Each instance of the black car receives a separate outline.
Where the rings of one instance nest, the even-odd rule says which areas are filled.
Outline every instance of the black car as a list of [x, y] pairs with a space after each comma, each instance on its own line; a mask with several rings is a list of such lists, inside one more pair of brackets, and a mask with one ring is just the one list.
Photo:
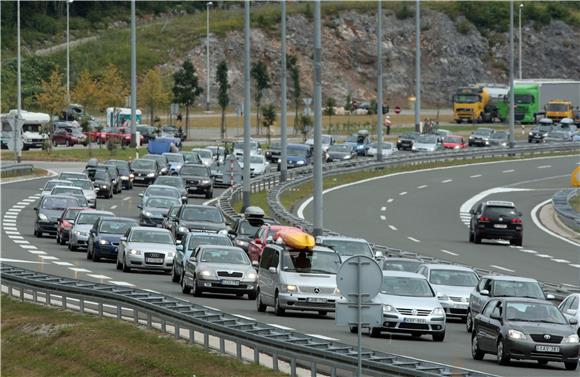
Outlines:
[[178, 174], [183, 178], [188, 194], [199, 194], [204, 195], [208, 199], [213, 197], [213, 190], [214, 182], [211, 173], [210, 168], [204, 165], [192, 164], [184, 164]]
[[269, 149], [265, 151], [265, 159], [272, 163], [277, 163], [281, 156], [281, 143], [279, 142], [272, 142], [269, 147]]
[[228, 233], [230, 237], [236, 246], [244, 249], [247, 253], [250, 240], [254, 239], [257, 232], [262, 224], [278, 224], [276, 220], [267, 218], [253, 219], [244, 218], [240, 218], [235, 220], [233, 227]]
[[491, 146], [491, 139], [496, 130], [488, 128], [478, 128], [469, 136], [468, 141], [468, 146]]
[[495, 354], [498, 364], [505, 365], [509, 363], [511, 359], [522, 360], [537, 360], [541, 365], [545, 365], [549, 362], [563, 362], [567, 370], [576, 370], [578, 365], [579, 344], [578, 335], [573, 325], [577, 325], [577, 320], [573, 319], [568, 322], [555, 305], [545, 301], [535, 299], [510, 297], [493, 299], [488, 302], [481, 313], [475, 317], [472, 339], [472, 357], [477, 360], [482, 360], [486, 353]]
[[203, 165], [203, 160], [202, 162], [201, 158], [198, 153], [194, 152], [183, 152], [184, 160], [186, 164], [196, 164]]
[[134, 176], [131, 169], [129, 162], [125, 160], [109, 160], [105, 162], [108, 165], [116, 165], [119, 173], [123, 189], [133, 189]]
[[421, 135], [420, 133], [416, 132], [412, 132], [400, 136], [397, 141], [397, 149], [400, 150], [411, 150], [416, 138]]
[[542, 143], [549, 133], [554, 129], [553, 125], [549, 124], [542, 124], [535, 127], [529, 132], [528, 137], [528, 143], [532, 143], [533, 142], [538, 143]]
[[343, 161], [350, 160], [357, 157], [357, 153], [350, 144], [334, 144], [329, 147], [327, 154], [327, 162], [338, 162]]
[[191, 231], [198, 231], [227, 234], [227, 227], [225, 223], [225, 220], [218, 208], [212, 206], [200, 205], [182, 205], [169, 224], [170, 229], [173, 234], [175, 239], [181, 240], [185, 234]]
[[134, 177], [134, 184], [141, 184], [148, 185], [155, 181], [156, 177], [160, 175], [161, 167], [157, 161], [149, 159], [138, 159], [132, 162], [131, 167], [133, 171]]
[[100, 167], [105, 168], [107, 169], [112, 180], [113, 190], [113, 194], [117, 194], [121, 192], [123, 188], [123, 185], [120, 172], [116, 165], [117, 164], [104, 164], [98, 166], [97, 169]]
[[509, 145], [509, 140], [510, 136], [508, 132], [502, 131], [498, 131], [500, 132], [496, 132], [491, 136], [490, 140], [490, 144], [491, 146], [502, 147], [508, 147]]
[[48, 233], [52, 236], [57, 234], [57, 226], [58, 220], [66, 209], [70, 207], [84, 207], [78, 198], [72, 196], [58, 195], [46, 195], [40, 199], [38, 206], [34, 208], [36, 215], [34, 226], [34, 235], [37, 237], [41, 237], [44, 233]]
[[143, 203], [137, 206], [141, 211], [139, 218], [139, 224], [142, 226], [148, 226], [161, 227], [164, 219], [167, 215], [170, 208], [181, 204], [180, 200], [176, 198], [157, 196], [150, 196], [145, 199]]
[[170, 164], [166, 156], [162, 155], [150, 154], [148, 154], [143, 157], [143, 159], [148, 159], [157, 161], [160, 167], [161, 167], [160, 174], [161, 175], [165, 175], [169, 174]]
[[148, 125], [140, 125], [136, 127], [136, 131], [138, 131], [143, 137], [143, 143], [146, 144], [151, 140], [156, 138], [158, 131], [156, 127]]
[[121, 238], [129, 228], [140, 225], [134, 219], [114, 217], [99, 217], [99, 218], [89, 232], [89, 236], [87, 248], [87, 259], [91, 259], [96, 262], [103, 258], [112, 259], [116, 259], [117, 257], [118, 246]]
[[184, 181], [181, 177], [177, 176], [158, 176], [153, 184], [158, 185], [170, 186], [178, 189], [181, 193], [183, 204], [187, 204], [188, 198], [188, 194], [186, 186]]
[[114, 190], [114, 184], [112, 179], [109, 173], [108, 169], [100, 168], [95, 168], [92, 174], [93, 178], [93, 185], [97, 190], [98, 188], [97, 195], [106, 198], [112, 198]]
[[509, 240], [510, 244], [518, 246], [522, 246], [523, 234], [522, 213], [516, 209], [515, 205], [511, 202], [501, 201], [488, 201], [477, 204], [470, 212], [471, 218], [469, 232], [469, 241], [477, 244], [481, 243], [482, 239], [498, 239]]

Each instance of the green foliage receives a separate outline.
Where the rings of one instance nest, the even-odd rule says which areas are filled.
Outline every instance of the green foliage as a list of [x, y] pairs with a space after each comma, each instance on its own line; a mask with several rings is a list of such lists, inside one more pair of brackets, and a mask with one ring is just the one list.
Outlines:
[[271, 142], [271, 128], [274, 123], [275, 123], [276, 119], [276, 110], [275, 106], [271, 103], [267, 105], [262, 109], [262, 118], [263, 116], [262, 124], [267, 130], [267, 139], [269, 145]]
[[225, 137], [226, 132], [225, 123], [225, 112], [226, 108], [229, 104], [229, 96], [228, 91], [230, 87], [228, 80], [228, 68], [225, 59], [218, 64], [216, 75], [216, 80], [218, 84], [218, 102], [220, 106], [222, 111], [221, 118], [221, 133], [222, 141]]
[[299, 127], [299, 117], [298, 113], [301, 93], [300, 78], [300, 72], [299, 72], [297, 56], [295, 55], [287, 55], [287, 69], [289, 73], [292, 84], [291, 97], [294, 104], [295, 115], [293, 128], [295, 135], [298, 131]]
[[353, 108], [352, 103], [352, 96], [350, 92], [348, 92], [346, 98], [344, 107], [346, 111], [352, 111]]
[[184, 105], [186, 109], [186, 121], [185, 125], [186, 131], [186, 138], [188, 137], [189, 129], [189, 125], [188, 121], [189, 117], [189, 108], [194, 105], [196, 97], [203, 93], [203, 89], [198, 84], [198, 77], [195, 69], [193, 65], [190, 61], [187, 60], [183, 62], [181, 69], [173, 74], [174, 85], [172, 89], [175, 102]]
[[253, 65], [251, 71], [251, 76], [254, 81], [255, 88], [255, 92], [254, 97], [256, 105], [256, 122], [257, 126], [258, 134], [260, 133], [260, 110], [262, 98], [263, 98], [264, 90], [271, 88], [270, 78], [267, 66], [263, 61], [259, 61]]
[[414, 17], [414, 10], [409, 7], [408, 7], [406, 3], [403, 3], [397, 10], [396, 8], [395, 14], [396, 18], [400, 20], [403, 20]]
[[459, 21], [456, 26], [459, 33], [464, 35], [469, 34], [472, 28], [472, 26], [470, 22], [466, 19], [463, 19]]

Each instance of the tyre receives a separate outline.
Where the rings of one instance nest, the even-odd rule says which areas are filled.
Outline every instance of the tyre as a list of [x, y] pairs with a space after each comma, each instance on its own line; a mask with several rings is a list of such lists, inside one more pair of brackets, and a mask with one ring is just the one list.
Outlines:
[[116, 264], [116, 268], [117, 270], [121, 270], [122, 268], [122, 266], [118, 259], [117, 258]]
[[497, 363], [500, 365], [505, 365], [509, 364], [510, 358], [508, 353], [506, 352], [503, 341], [501, 338], [498, 342], [497, 347], [497, 353], [496, 355], [497, 359]]
[[318, 312], [320, 316], [325, 316], [329, 313], [326, 311], [320, 311]]
[[213, 191], [209, 191], [211, 192], [206, 193], [205, 198], [207, 199], [211, 199], [213, 196]]
[[476, 337], [475, 334], [472, 337], [471, 348], [472, 358], [475, 360], [482, 360], [484, 357], [485, 353], [481, 351], [479, 347], [477, 335]]
[[267, 306], [266, 305], [262, 303], [261, 296], [259, 292], [258, 290], [258, 292], [256, 302], [256, 307], [258, 312], [265, 312], [267, 308]]
[[189, 287], [186, 283], [185, 278], [183, 278], [181, 283], [182, 293], [187, 294], [189, 294], [191, 291], [191, 287]]
[[564, 363], [566, 370], [568, 370], [573, 371], [577, 369], [578, 363], [579, 362], [575, 361], [573, 362], [566, 362]]
[[131, 272], [131, 268], [126, 264], [126, 261], [124, 257], [123, 256], [122, 267], [122, 271], [125, 272]]
[[474, 243], [477, 244], [481, 244], [481, 240], [482, 240], [481, 236], [477, 230], [475, 231], [474, 232]]
[[523, 244], [523, 239], [521, 238], [516, 238], [518, 239], [510, 240], [510, 244], [513, 245], [518, 246], [522, 246]]
[[275, 305], [274, 309], [275, 315], [280, 316], [284, 315], [285, 313], [285, 309], [280, 307], [280, 305], [279, 301], [278, 294], [276, 294], [275, 301]]
[[34, 231], [34, 235], [35, 237], [39, 237], [39, 239], [42, 235], [41, 231], [40, 233], [35, 227]]
[[94, 248], [94, 246], [91, 254], [91, 256], [93, 261], [95, 262], [99, 262], [100, 260], [100, 258], [97, 252]]
[[358, 326], [349, 326], [349, 329], [351, 333], [357, 333], [358, 331]]
[[[201, 296], [201, 292], [202, 293], [198, 286], [196, 277], [194, 275], [193, 280], [193, 285], [191, 289], [192, 292], [194, 296], [198, 297]], [[185, 282], [185, 279], [184, 280]]]
[[369, 329], [369, 333], [370, 337], [374, 338], [379, 337], [380, 337], [381, 333], [381, 329], [380, 328], [376, 328], [372, 327], [370, 328]]
[[469, 242], [472, 243], [474, 242], [474, 238], [473, 233], [470, 228], [469, 235]]
[[77, 246], [73, 246], [71, 242], [69, 241], [68, 245], [68, 249], [71, 251], [75, 251], [79, 248]]
[[471, 333], [473, 329], [473, 318], [470, 310], [468, 310], [466, 318], [466, 329], [468, 333]]
[[439, 333], [433, 333], [432, 336], [434, 342], [443, 342], [445, 338], [445, 332], [441, 332]]
[[181, 276], [177, 275], [175, 267], [175, 262], [172, 267], [171, 274], [172, 283], [173, 282], [179, 282], [180, 277]]
[[67, 147], [71, 147], [72, 146], [69, 140], [65, 140], [65, 146]]
[[251, 292], [247, 294], [248, 300], [253, 301], [251, 300], [256, 300], [257, 296], [256, 292], [254, 291], [255, 292]]

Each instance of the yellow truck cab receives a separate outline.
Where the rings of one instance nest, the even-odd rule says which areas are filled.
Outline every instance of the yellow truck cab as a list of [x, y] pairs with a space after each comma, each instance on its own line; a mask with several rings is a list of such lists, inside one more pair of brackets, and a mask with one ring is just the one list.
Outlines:
[[483, 122], [488, 123], [499, 117], [497, 104], [508, 92], [508, 87], [504, 85], [488, 83], [486, 84], [481, 83], [472, 86], [460, 88], [453, 97], [453, 103], [454, 119], [458, 124], [465, 120], [472, 123], [479, 122]]
[[547, 102], [545, 109], [546, 117], [553, 120], [555, 123], [565, 118], [574, 118], [574, 111], [571, 101], [560, 99], [555, 99]]

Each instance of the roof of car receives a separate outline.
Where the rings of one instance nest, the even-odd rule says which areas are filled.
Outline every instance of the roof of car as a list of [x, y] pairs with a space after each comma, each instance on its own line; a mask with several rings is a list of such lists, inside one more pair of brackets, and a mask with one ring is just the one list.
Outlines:
[[138, 226], [130, 228], [134, 231], [138, 230], [141, 231], [157, 232], [170, 233], [168, 234], [172, 233], [167, 229], [161, 228], [155, 228], [143, 226]]
[[537, 303], [544, 304], [555, 305], [554, 304], [548, 301], [541, 299], [532, 298], [526, 297], [497, 297], [493, 299], [496, 299], [509, 302], [516, 302]]
[[90, 212], [93, 214], [101, 214], [106, 215], [115, 216], [114, 213], [110, 212], [111, 211], [94, 210]]
[[432, 269], [450, 270], [459, 271], [464, 271], [473, 272], [475, 271], [471, 268], [463, 266], [447, 264], [437, 263], [428, 263], [423, 265], [427, 267], [427, 268]]
[[513, 202], [505, 201], [497, 201], [491, 200], [493, 201], [486, 201], [485, 204], [487, 206], [510, 207], [515, 207], [515, 205]]
[[318, 240], [324, 241], [326, 240], [351, 241], [368, 243], [368, 241], [362, 238], [358, 238], [342, 236], [319, 236], [315, 238]]
[[401, 271], [386, 270], [382, 270], [383, 276], [396, 277], [397, 277], [418, 278], [426, 280], [426, 278], [424, 275], [417, 273]]
[[481, 278], [483, 278], [493, 280], [509, 281], [530, 282], [537, 282], [537, 280], [532, 278], [522, 277], [518, 276], [502, 275], [486, 275]]
[[387, 257], [383, 260], [386, 262], [391, 261], [409, 261], [418, 262], [422, 262], [422, 260], [416, 258], [400, 257]]
[[146, 190], [146, 191], [152, 188], [159, 188], [164, 189], [177, 190], [175, 187], [167, 185], [157, 184], [153, 184], [149, 186], [148, 186]]
[[131, 222], [138, 223], [138, 221], [136, 219], [123, 217], [110, 217], [106, 218], [102, 218], [102, 220], [112, 220], [126, 222]]
[[212, 245], [200, 245], [197, 247], [204, 249], [223, 249], [234, 250], [238, 250], [245, 253], [246, 252], [242, 249], [238, 247], [234, 246], [230, 246]]

